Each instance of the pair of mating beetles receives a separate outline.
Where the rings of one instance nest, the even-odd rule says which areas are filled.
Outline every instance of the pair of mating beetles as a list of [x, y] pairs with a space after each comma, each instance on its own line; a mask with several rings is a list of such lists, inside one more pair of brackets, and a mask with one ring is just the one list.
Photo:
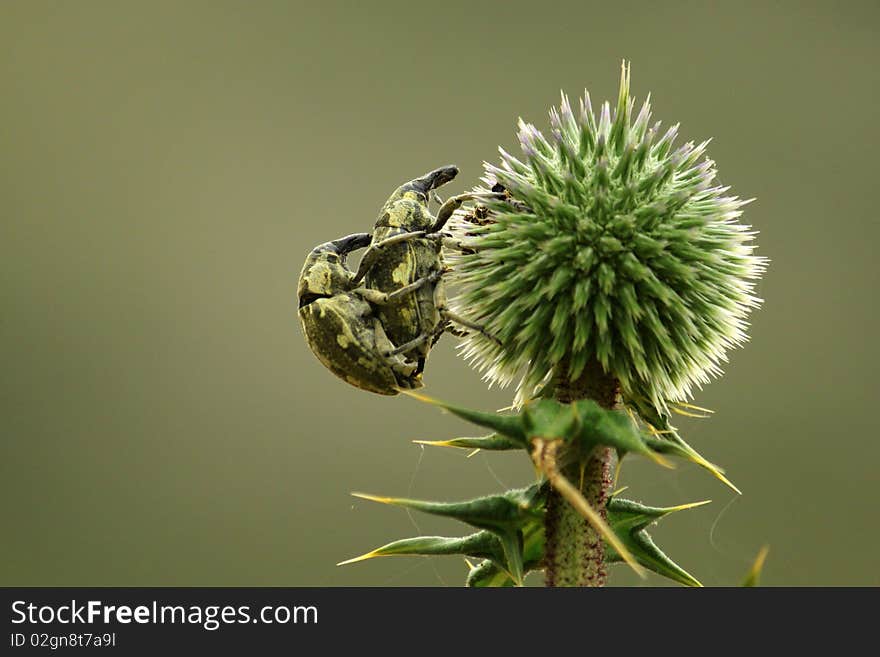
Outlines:
[[[331, 372], [352, 385], [378, 394], [395, 395], [402, 389], [414, 389], [422, 386], [421, 375], [430, 349], [444, 331], [462, 334], [453, 324], [483, 332], [482, 328], [451, 313], [447, 308], [442, 276], [446, 272], [440, 248], [452, 239], [441, 231], [452, 215], [465, 201], [475, 198], [472, 193], [455, 196], [442, 203], [435, 219], [429, 211], [429, 199], [436, 196], [434, 190], [453, 179], [459, 171], [455, 166], [445, 166], [399, 186], [383, 206], [372, 233], [358, 233], [316, 246], [308, 256], [301, 272], [298, 287], [299, 314], [306, 340], [314, 354]], [[367, 247], [355, 273], [345, 265], [348, 253]]]

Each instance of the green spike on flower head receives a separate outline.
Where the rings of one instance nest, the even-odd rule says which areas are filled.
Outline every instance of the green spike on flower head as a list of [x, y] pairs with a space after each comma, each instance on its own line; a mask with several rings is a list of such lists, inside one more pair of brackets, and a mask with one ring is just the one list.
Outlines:
[[460, 211], [449, 225], [466, 249], [449, 255], [459, 293], [452, 301], [453, 310], [482, 325], [502, 346], [476, 331], [466, 338], [461, 352], [494, 382], [504, 385], [520, 377], [519, 400], [528, 399], [557, 373], [575, 381], [593, 358], [620, 381], [623, 396], [643, 398], [665, 411], [667, 402], [687, 400], [693, 388], [718, 374], [728, 350], [746, 341], [747, 316], [760, 302], [754, 288], [766, 265], [766, 258], [754, 255], [753, 230], [738, 221], [746, 202], [717, 182], [715, 164], [705, 154], [708, 141], [674, 146], [678, 125], [663, 131], [652, 119], [648, 100], [635, 115], [628, 66], [624, 63], [616, 108], [604, 103], [596, 116], [587, 92], [575, 111], [564, 93], [559, 108], [550, 110], [550, 137], [520, 119], [518, 138], [524, 156], [521, 160], [501, 149], [501, 165], [486, 164], [485, 186], [501, 185], [508, 196], [488, 201], [485, 220]]

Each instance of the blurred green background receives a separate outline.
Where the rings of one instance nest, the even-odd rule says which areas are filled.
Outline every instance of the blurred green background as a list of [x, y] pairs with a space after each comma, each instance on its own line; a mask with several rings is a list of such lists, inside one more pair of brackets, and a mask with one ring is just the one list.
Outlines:
[[[878, 585], [877, 382], [877, 174], [880, 6], [875, 2], [822, 3], [576, 2], [311, 3], [283, 2], [55, 2], [6, 0], [0, 4], [0, 388], [1, 584], [15, 585], [460, 585], [467, 571], [460, 559], [385, 559], [339, 568], [333, 564], [392, 539], [415, 534], [461, 531], [453, 524], [350, 498], [349, 490], [452, 500], [528, 483], [534, 474], [522, 454], [487, 456], [416, 447], [409, 440], [468, 435], [469, 426], [411, 399], [378, 397], [343, 384], [321, 366], [301, 338], [294, 288], [305, 254], [317, 242], [369, 229], [382, 202], [396, 185], [441, 164], [456, 162], [463, 171], [444, 195], [470, 188], [499, 144], [512, 149], [517, 115], [543, 126], [561, 88], [576, 96], [587, 86], [595, 100], [615, 97], [621, 57], [632, 60], [633, 93], [639, 102], [651, 91], [657, 120], [681, 123], [684, 140], [710, 137], [722, 180], [743, 197], [757, 197], [744, 216], [759, 232], [759, 252], [773, 260], [759, 291], [767, 303], [753, 315], [752, 341], [694, 401], [717, 411], [712, 420], [678, 422], [688, 441], [726, 468], [745, 495], [736, 497], [703, 471], [685, 465], [669, 472], [634, 458], [622, 470], [631, 497], [662, 505], [712, 498], [715, 503], [665, 520], [654, 535], [670, 554], [708, 585], [737, 584], [762, 544], [771, 546], [764, 579], [767, 585]], [[513, 391], [487, 390], [446, 337], [433, 352], [425, 377], [429, 394], [487, 409], [506, 406]], [[641, 584], [618, 566], [612, 585]]]

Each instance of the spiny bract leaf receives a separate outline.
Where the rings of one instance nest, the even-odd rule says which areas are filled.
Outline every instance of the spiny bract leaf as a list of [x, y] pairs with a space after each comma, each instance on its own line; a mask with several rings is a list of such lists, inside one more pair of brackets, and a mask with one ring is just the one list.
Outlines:
[[657, 452], [651, 449], [646, 441], [646, 436], [641, 433], [637, 426], [626, 413], [618, 411], [611, 411], [604, 409], [597, 403], [591, 400], [581, 400], [571, 404], [583, 418], [580, 434], [576, 438], [587, 451], [596, 445], [606, 445], [615, 448], [621, 457], [628, 452], [632, 452], [643, 455], [663, 465], [669, 465]]
[[661, 411], [643, 399], [629, 399], [626, 403], [634, 409], [640, 419], [655, 432], [657, 436], [650, 436], [645, 439], [647, 444], [653, 451], [665, 454], [670, 454], [697, 464], [707, 470], [738, 494], [742, 492], [726, 477], [723, 469], [707, 460], [686, 442], [670, 424], [668, 414]]
[[[530, 513], [519, 516], [518, 524], [506, 525], [500, 535], [498, 529], [484, 530], [462, 537], [417, 537], [395, 541], [358, 557], [340, 563], [340, 565], [383, 556], [422, 556], [459, 555], [481, 559], [481, 563], [472, 568], [467, 580], [468, 586], [509, 586], [521, 583], [523, 574], [541, 568], [544, 547], [543, 498], [536, 486], [525, 490], [532, 503]], [[665, 555], [654, 543], [646, 529], [649, 525], [674, 512], [701, 506], [709, 501], [669, 507], [651, 507], [632, 501], [613, 497], [607, 502], [608, 522], [615, 534], [632, 552], [638, 562], [647, 569], [687, 586], [701, 586], [697, 580]], [[517, 535], [522, 539], [516, 556], [517, 563], [510, 563], [509, 550], [504, 544], [503, 535]], [[613, 563], [621, 560], [618, 554], [606, 544], [606, 557]], [[444, 506], [466, 506], [487, 498]], [[518, 499], [523, 491], [512, 491]], [[419, 508], [406, 503], [409, 508]]]
[[[700, 582], [668, 557], [654, 542], [646, 530], [647, 526], [673, 512], [697, 507], [707, 503], [707, 501], [662, 508], [648, 507], [638, 503], [613, 497], [608, 504], [608, 521], [615, 533], [625, 544], [642, 566], [660, 575], [686, 586], [697, 587], [703, 586]], [[473, 568], [468, 578], [468, 586], [508, 586], [513, 583], [505, 580], [504, 570], [499, 568], [493, 561], [487, 560]], [[621, 562], [621, 557], [606, 543], [606, 557], [609, 562]], [[536, 560], [536, 569], [540, 567], [540, 560]], [[540, 544], [543, 549], [543, 531]]]
[[477, 588], [512, 587], [517, 586], [508, 573], [491, 560], [485, 560], [470, 567], [466, 582], [467, 587]]
[[[624, 499], [612, 498], [608, 504], [609, 521], [615, 532], [643, 566], [663, 576], [687, 586], [702, 586], [699, 581], [678, 565], [659, 549], [645, 530], [651, 524], [671, 513], [701, 506], [710, 502], [705, 501], [670, 507], [649, 507], [639, 503]], [[620, 558], [610, 546], [606, 546], [606, 559], [619, 562]]]
[[629, 452], [640, 454], [664, 465], [669, 465], [658, 450], [652, 449], [647, 434], [640, 431], [637, 425], [625, 411], [604, 409], [593, 400], [586, 399], [567, 404], [548, 398], [539, 398], [524, 404], [516, 414], [497, 414], [473, 410], [431, 398], [421, 394], [409, 393], [412, 397], [443, 408], [462, 418], [482, 426], [495, 429], [497, 433], [481, 438], [461, 438], [444, 441], [418, 441], [426, 444], [462, 447], [496, 449], [509, 449], [517, 447], [530, 450], [533, 439], [564, 440], [576, 445], [584, 455], [598, 445], [613, 447], [621, 456]]
[[462, 537], [422, 536], [398, 540], [387, 544], [360, 556], [340, 562], [336, 565], [345, 565], [377, 557], [394, 556], [436, 556], [459, 555], [492, 560], [503, 565], [503, 548], [494, 533], [484, 530], [472, 534]]
[[461, 418], [478, 425], [492, 430], [518, 442], [523, 448], [527, 448], [527, 439], [522, 422], [520, 417], [473, 410], [440, 401], [418, 393], [402, 390], [401, 392], [416, 399], [442, 408]]
[[503, 493], [476, 498], [462, 502], [435, 502], [402, 498], [383, 497], [361, 493], [351, 493], [357, 497], [386, 504], [399, 506], [435, 515], [453, 518], [480, 529], [486, 529], [491, 531], [519, 529], [527, 518], [540, 514], [540, 489], [537, 484], [527, 488], [510, 490]]
[[[516, 582], [510, 576], [508, 567], [493, 560], [488, 559], [470, 569], [466, 582], [467, 587], [496, 587], [515, 586]], [[523, 569], [525, 573], [540, 569], [543, 560], [545, 536], [543, 522], [532, 521], [523, 528]]]
[[500, 165], [485, 164], [484, 186], [474, 190], [485, 197], [493, 186], [506, 192], [505, 198], [486, 200], [479, 219], [475, 210], [459, 210], [448, 226], [465, 249], [449, 249], [450, 282], [461, 291], [451, 302], [452, 310], [487, 329], [467, 335], [460, 352], [493, 382], [503, 385], [520, 378], [520, 401], [533, 397], [537, 389], [560, 374], [576, 379], [594, 358], [620, 382], [624, 395], [644, 397], [662, 409], [668, 401], [686, 401], [693, 388], [719, 374], [727, 352], [747, 340], [747, 317], [760, 303], [754, 288], [766, 267], [766, 258], [754, 255], [753, 230], [738, 220], [746, 203], [717, 181], [715, 163], [706, 156], [707, 141], [674, 147], [678, 125], [662, 132], [659, 123], [652, 123], [648, 100], [635, 115], [628, 66], [624, 64], [615, 108], [604, 102], [597, 117], [587, 92], [576, 111], [563, 93], [559, 109], [550, 110], [550, 134], [546, 137], [532, 124], [519, 120], [518, 133], [523, 160], [500, 149]]
[[513, 489], [501, 494], [486, 496], [462, 502], [451, 503], [435, 502], [398, 498], [382, 497], [358, 493], [352, 495], [373, 501], [400, 506], [433, 514], [452, 518], [478, 528], [490, 531], [500, 543], [504, 557], [504, 563], [510, 575], [517, 584], [521, 584], [524, 574], [523, 536], [522, 529], [529, 520], [540, 517], [542, 512], [541, 487], [537, 484], [524, 489]]
[[462, 437], [444, 440], [434, 441], [416, 440], [415, 443], [432, 446], [448, 447], [470, 449], [477, 449], [491, 451], [507, 451], [511, 450], [522, 449], [523, 445], [514, 439], [497, 433], [493, 433], [486, 436], [476, 437]]

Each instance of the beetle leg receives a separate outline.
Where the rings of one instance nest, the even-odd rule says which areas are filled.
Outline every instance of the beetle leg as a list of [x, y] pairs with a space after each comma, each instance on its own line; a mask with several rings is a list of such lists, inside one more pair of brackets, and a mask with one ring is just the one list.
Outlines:
[[395, 349], [394, 345], [388, 338], [378, 318], [373, 318], [373, 326], [376, 343], [381, 356], [396, 374], [400, 375], [404, 380], [408, 379], [419, 374], [416, 365], [405, 361], [392, 353]]
[[409, 351], [420, 346], [429, 340], [433, 338], [434, 333], [423, 333], [416, 338], [402, 345], [391, 350], [381, 352], [381, 355], [386, 358], [392, 356], [398, 355]]
[[484, 327], [480, 325], [465, 319], [450, 311], [445, 307], [438, 307], [438, 311], [443, 318], [460, 325], [468, 328], [479, 333], [495, 342], [500, 346], [501, 342], [498, 338], [487, 331]]
[[429, 233], [425, 238], [432, 240], [449, 250], [458, 252], [462, 254], [472, 254], [477, 252], [473, 247], [466, 245], [464, 241], [453, 237], [449, 234], [444, 232]]
[[[430, 347], [433, 348], [439, 340], [442, 335], [448, 327], [448, 322], [444, 321], [439, 323], [431, 334], [426, 334], [418, 338], [420, 339], [424, 338], [425, 340], [430, 339]], [[424, 370], [426, 358], [423, 356], [417, 359], [417, 366], [416, 373], [421, 374]]]
[[[407, 352], [420, 346], [426, 342], [431, 341], [432, 346], [436, 342], [440, 335], [446, 330], [447, 322], [441, 322], [430, 332], [422, 333], [417, 337], [389, 351], [382, 351], [381, 354], [384, 357], [388, 357], [393, 356]], [[423, 364], [423, 359], [420, 359], [420, 363], [419, 372]]]
[[425, 231], [415, 231], [411, 232], [397, 234], [371, 245], [364, 254], [361, 260], [356, 274], [352, 281], [352, 285], [357, 285], [366, 275], [387, 247], [396, 244], [425, 236]]
[[456, 328], [450, 325], [445, 330], [449, 333], [457, 337], [466, 337], [470, 334], [468, 332], [462, 329]]
[[473, 253], [474, 250], [466, 246], [462, 240], [454, 238], [446, 234], [441, 233], [437, 235], [441, 242], [442, 246], [448, 249], [465, 253]]
[[435, 223], [429, 230], [430, 233], [437, 232], [441, 230], [451, 217], [454, 212], [466, 201], [470, 200], [488, 198], [503, 198], [503, 195], [498, 193], [483, 194], [479, 193], [466, 193], [449, 198], [439, 209]]
[[390, 293], [385, 293], [369, 288], [358, 288], [352, 292], [359, 295], [367, 301], [379, 305], [384, 305], [399, 298], [415, 291], [427, 284], [435, 282], [443, 275], [444, 271], [436, 271], [426, 276], [421, 278], [410, 284], [397, 289]]
[[450, 198], [442, 204], [438, 211], [434, 225], [429, 230], [430, 233], [439, 232], [445, 225], [454, 213], [464, 202], [473, 198], [473, 194], [461, 194]]

